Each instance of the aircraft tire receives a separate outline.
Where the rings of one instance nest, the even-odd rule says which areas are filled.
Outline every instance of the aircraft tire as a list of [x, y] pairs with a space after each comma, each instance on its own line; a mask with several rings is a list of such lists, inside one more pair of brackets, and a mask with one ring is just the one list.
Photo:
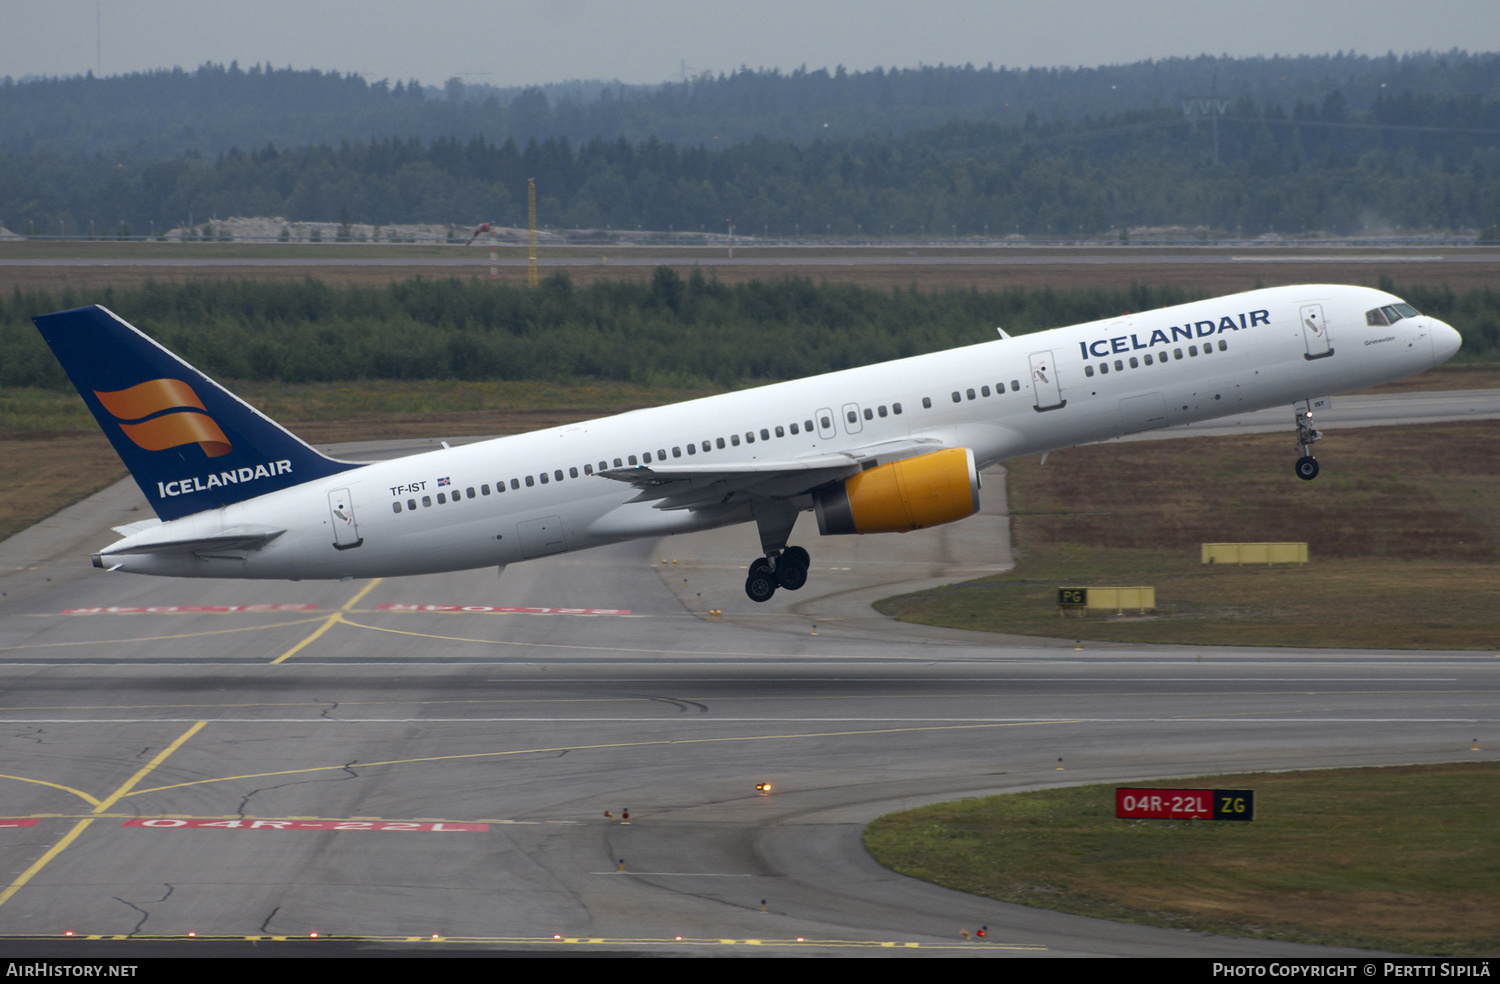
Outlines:
[[1317, 477], [1320, 469], [1316, 459], [1310, 456], [1304, 456], [1299, 458], [1295, 466], [1296, 476], [1305, 481], [1311, 481]]
[[784, 554], [779, 560], [775, 575], [777, 583], [780, 587], [793, 591], [797, 590], [804, 586], [807, 580], [807, 568], [790, 560]]
[[747, 579], [745, 587], [747, 596], [756, 603], [763, 603], [769, 600], [774, 595], [777, 585], [775, 578], [767, 568], [754, 568]]

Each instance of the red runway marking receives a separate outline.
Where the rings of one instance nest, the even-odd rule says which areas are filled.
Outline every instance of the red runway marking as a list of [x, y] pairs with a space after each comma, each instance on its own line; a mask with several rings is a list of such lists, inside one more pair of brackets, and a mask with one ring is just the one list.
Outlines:
[[548, 608], [469, 605], [465, 606], [449, 605], [385, 603], [376, 606], [381, 611], [424, 612], [500, 613], [553, 614], [604, 616], [627, 616], [631, 614], [630, 610], [579, 608]]
[[359, 821], [244, 820], [225, 820], [177, 819], [160, 818], [156, 819], [134, 819], [123, 822], [122, 827], [138, 827], [158, 829], [210, 829], [265, 830], [459, 832], [487, 832], [490, 825], [481, 823]]
[[4, 828], [13, 827], [17, 828], [24, 827], [33, 827], [40, 823], [40, 819], [35, 818], [29, 819], [16, 819], [0, 818], [0, 828]]
[[100, 614], [171, 613], [212, 613], [290, 611], [317, 611], [317, 604], [255, 604], [250, 605], [216, 606], [163, 606], [133, 607], [117, 606], [63, 610], [61, 614], [71, 615]]

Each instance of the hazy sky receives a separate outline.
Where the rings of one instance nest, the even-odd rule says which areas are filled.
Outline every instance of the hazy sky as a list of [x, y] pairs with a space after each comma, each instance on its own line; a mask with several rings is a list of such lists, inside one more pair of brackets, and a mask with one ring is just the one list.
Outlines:
[[455, 75], [500, 86], [594, 78], [646, 83], [741, 67], [782, 69], [960, 64], [1023, 66], [1094, 65], [1198, 54], [1260, 55], [1439, 50], [1500, 51], [1500, 0], [1219, 0], [988, 0], [631, 0], [625, 3], [590, 0], [253, 0], [234, 4], [196, 0], [0, 0], [0, 76], [68, 75], [100, 68], [105, 74], [233, 61], [359, 73], [371, 80], [416, 78], [431, 86]]

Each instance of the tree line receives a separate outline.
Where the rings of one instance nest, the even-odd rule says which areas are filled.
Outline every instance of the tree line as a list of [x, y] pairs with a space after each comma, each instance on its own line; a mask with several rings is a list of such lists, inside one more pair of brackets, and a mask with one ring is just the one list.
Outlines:
[[[415, 279], [380, 287], [333, 287], [314, 280], [289, 283], [233, 281], [146, 285], [129, 289], [21, 291], [0, 298], [0, 386], [68, 389], [69, 383], [28, 319], [37, 314], [98, 302], [108, 307], [213, 377], [298, 383], [368, 380], [550, 380], [605, 379], [659, 385], [731, 387], [833, 371], [995, 339], [997, 325], [1014, 335], [1181, 303], [1203, 295], [1179, 289], [1136, 286], [1122, 290], [1004, 289], [879, 290], [851, 285], [818, 284], [799, 278], [728, 285], [694, 271], [686, 277], [660, 267], [649, 281], [601, 281], [580, 287], [562, 273], [546, 278], [537, 289], [478, 281]], [[1464, 337], [1463, 359], [1500, 359], [1500, 292], [1474, 289], [1464, 294], [1421, 288], [1399, 291], [1409, 302], [1455, 326]]]

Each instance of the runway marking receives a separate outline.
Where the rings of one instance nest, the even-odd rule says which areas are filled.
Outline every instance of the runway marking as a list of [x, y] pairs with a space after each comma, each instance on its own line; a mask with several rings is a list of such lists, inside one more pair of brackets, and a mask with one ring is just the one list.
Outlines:
[[296, 645], [275, 659], [270, 662], [276, 664], [282, 663], [324, 634], [337, 622], [343, 621], [342, 613], [348, 611], [370, 591], [376, 586], [382, 582], [383, 578], [374, 578], [345, 603], [339, 610], [328, 617], [320, 627]]
[[376, 611], [431, 613], [544, 614], [548, 615], [557, 614], [596, 616], [621, 616], [640, 617], [644, 616], [633, 616], [630, 610], [575, 608], [549, 608], [467, 605], [463, 606], [451, 605], [396, 603], [383, 603], [376, 606]]
[[[8, 775], [0, 775], [0, 779], [5, 779], [36, 784], [58, 789], [75, 795], [93, 805], [97, 806], [99, 802], [96, 798], [80, 790], [60, 784], [38, 779]], [[153, 723], [178, 723], [161, 721]]]
[[35, 826], [40, 823], [40, 819], [36, 818], [25, 819], [21, 818], [8, 818], [6, 819], [0, 819], [0, 828], [13, 828], [30, 827]]
[[242, 626], [234, 628], [131, 638], [86, 640], [65, 642], [39, 643], [31, 643], [0, 647], [0, 651], [8, 651], [32, 649], [97, 645], [115, 645], [129, 643], [183, 639], [240, 632], [257, 631], [306, 624], [319, 620], [315, 617], [265, 625]]
[[[692, 725], [739, 723], [777, 724], [944, 721], [961, 721], [987, 725], [1071, 723], [1076, 724], [1148, 723], [1233, 723], [1304, 724], [1309, 723], [1470, 724], [1500, 721], [1500, 717], [1396, 717], [1378, 718], [1356, 717], [1246, 717], [1226, 712], [1221, 715], [1208, 714], [1174, 716], [1055, 718], [949, 716], [924, 718], [858, 717], [719, 717], [702, 715], [643, 717], [457, 717], [453, 718], [417, 717], [361, 718], [215, 718], [209, 723], [326, 725], [455, 724], [544, 724], [637, 723], [658, 727], [671, 722]], [[19, 718], [3, 720], [3, 724], [184, 724], [193, 718], [146, 718]], [[1261, 715], [1307, 713], [1295, 711], [1260, 711]], [[577, 746], [583, 748], [611, 746]], [[361, 763], [367, 765], [392, 763]]]
[[317, 611], [317, 604], [253, 604], [249, 605], [217, 606], [197, 606], [187, 605], [130, 607], [116, 606], [93, 608], [68, 609], [58, 613], [64, 615], [123, 614], [236, 613], [241, 612], [292, 611]]
[[[79, 934], [69, 939], [80, 941], [180, 942], [199, 946], [203, 941], [264, 943], [269, 942], [289, 942], [315, 947], [321, 942], [404, 944], [426, 944], [461, 943], [466, 944], [551, 947], [593, 945], [643, 947], [689, 947], [758, 946], [812, 949], [825, 948], [853, 949], [876, 948], [982, 951], [993, 950], [1045, 952], [1048, 948], [1040, 944], [991, 942], [979, 943], [951, 943], [906, 941], [726, 938], [621, 938], [555, 935], [542, 937], [435, 936], [431, 932], [416, 935], [364, 936], [325, 935], [313, 940], [304, 935], [295, 936], [266, 934], [253, 936], [197, 935], [192, 937], [143, 934]], [[11, 942], [45, 942], [56, 945], [62, 942], [58, 935], [6, 934], [0, 940]]]
[[[103, 814], [117, 801], [130, 793], [133, 788], [208, 723], [199, 720], [182, 734], [105, 799], [97, 802], [92, 814], [96, 815]], [[93, 817], [80, 820], [63, 838], [0, 892], [0, 906], [2, 906], [49, 863], [78, 838], [93, 821]]]
[[395, 832], [487, 832], [490, 825], [483, 823], [412, 822], [400, 821], [329, 821], [242, 819], [217, 820], [170, 818], [132, 819], [122, 822], [121, 827], [133, 828], [264, 830]]
[[366, 762], [360, 762], [195, 780], [133, 791], [129, 795], [134, 796], [208, 784], [323, 772], [344, 771], [352, 769], [506, 757], [518, 755], [675, 745], [828, 738], [870, 735], [1022, 727], [1043, 724], [1069, 724], [1078, 722], [1061, 718], [1036, 721], [950, 725], [832, 732], [689, 738], [558, 746], [501, 751], [479, 752]]

